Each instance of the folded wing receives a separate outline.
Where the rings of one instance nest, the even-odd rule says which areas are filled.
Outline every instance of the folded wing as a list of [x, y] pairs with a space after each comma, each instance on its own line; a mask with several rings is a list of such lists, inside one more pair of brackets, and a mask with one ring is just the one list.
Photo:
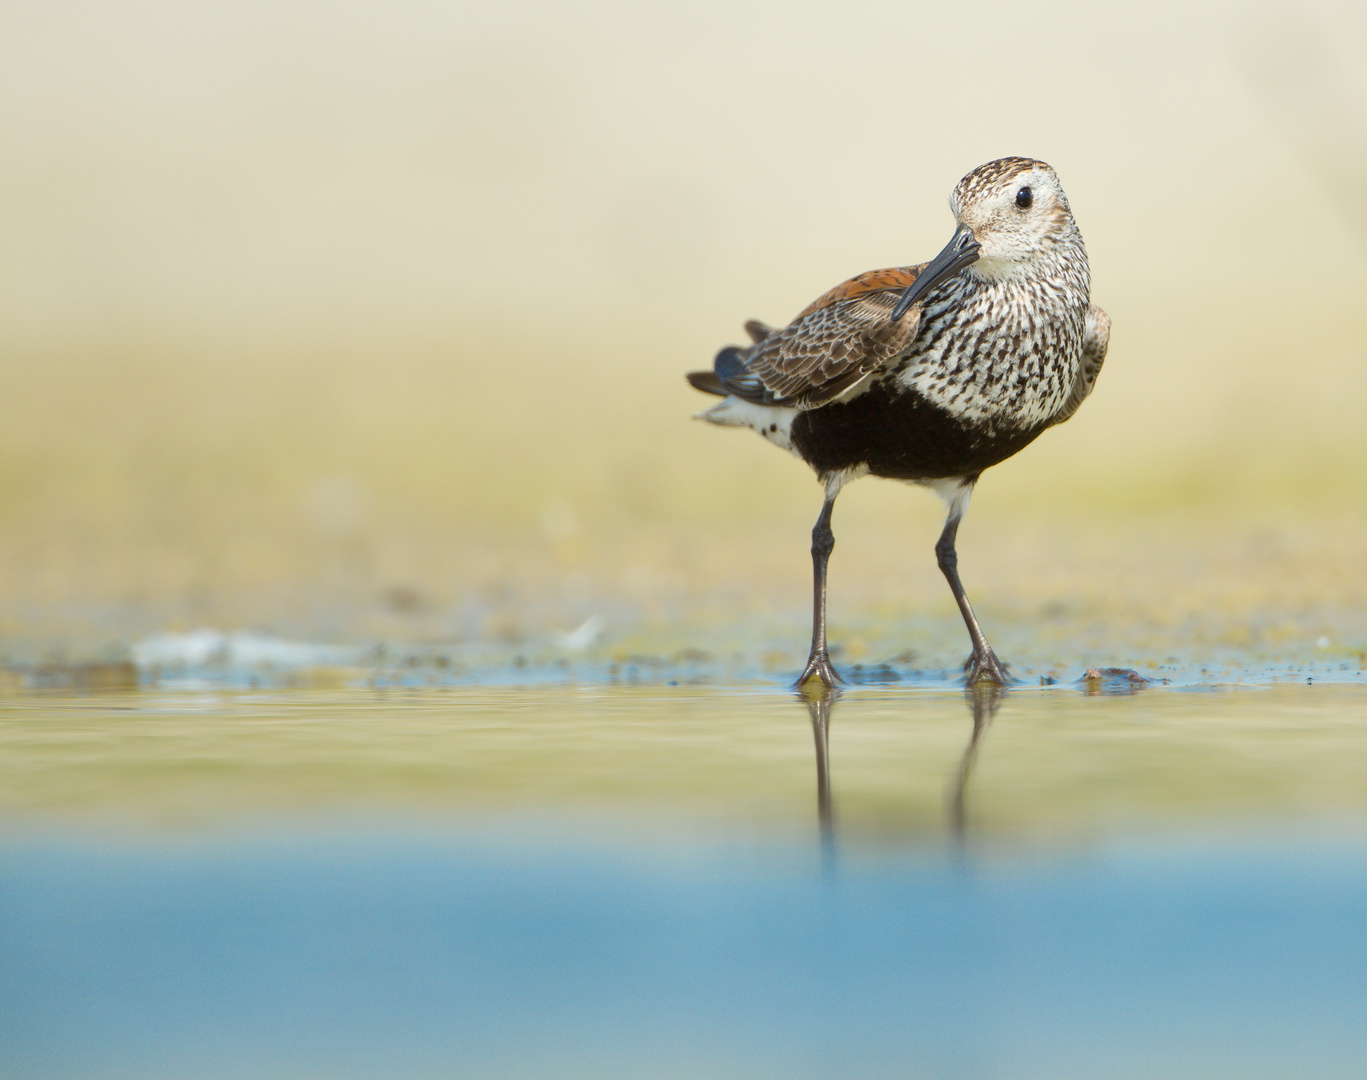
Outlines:
[[1068, 420], [1092, 392], [1104, 362], [1108, 346], [1111, 323], [1110, 316], [1095, 304], [1091, 304], [1086, 316], [1083, 349], [1080, 367], [1069, 396], [1062, 409], [1056, 414], [1051, 423], [1058, 424]]
[[757, 404], [786, 406], [807, 409], [823, 405], [844, 394], [894, 359], [910, 344], [920, 324], [920, 305], [915, 305], [896, 323], [889, 316], [899, 297], [915, 280], [922, 266], [872, 271], [846, 281], [810, 304], [789, 326], [777, 331], [753, 322], [745, 325], [754, 343], [748, 347], [730, 346], [718, 353], [713, 372], [690, 373], [689, 380], [696, 388], [713, 393], [723, 392]]

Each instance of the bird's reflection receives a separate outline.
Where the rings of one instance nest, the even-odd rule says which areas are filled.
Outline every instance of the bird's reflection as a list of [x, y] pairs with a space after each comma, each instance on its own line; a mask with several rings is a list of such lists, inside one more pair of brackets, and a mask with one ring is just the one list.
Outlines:
[[949, 790], [948, 807], [951, 833], [957, 842], [962, 842], [966, 835], [965, 792], [980, 748], [983, 735], [999, 708], [1007, 689], [999, 684], [980, 683], [965, 689], [972, 720], [971, 733]]
[[829, 726], [832, 707], [840, 695], [840, 691], [817, 680], [811, 680], [798, 689], [797, 696], [804, 702], [810, 715], [815, 745], [817, 776], [817, 794], [818, 820], [823, 846], [828, 849], [833, 841], [833, 816], [829, 772]]
[[[948, 819], [951, 836], [958, 842], [963, 842], [967, 832], [966, 789], [985, 733], [1007, 692], [1006, 688], [996, 684], [981, 683], [965, 688], [964, 692], [972, 723], [968, 742], [950, 781], [947, 800]], [[830, 777], [829, 736], [832, 711], [842, 692], [826, 686], [818, 680], [811, 680], [797, 691], [797, 695], [807, 708], [812, 726], [816, 756], [818, 820], [823, 849], [828, 858], [834, 853], [834, 813]]]

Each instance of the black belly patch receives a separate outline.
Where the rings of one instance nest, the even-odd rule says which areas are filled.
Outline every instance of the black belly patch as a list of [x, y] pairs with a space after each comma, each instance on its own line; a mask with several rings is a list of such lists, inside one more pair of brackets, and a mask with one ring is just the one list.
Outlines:
[[792, 445], [820, 475], [865, 465], [873, 475], [902, 480], [924, 480], [974, 475], [1010, 457], [1034, 440], [1045, 427], [1021, 428], [966, 422], [908, 390], [891, 393], [883, 382], [849, 402], [833, 404], [800, 413], [791, 425]]

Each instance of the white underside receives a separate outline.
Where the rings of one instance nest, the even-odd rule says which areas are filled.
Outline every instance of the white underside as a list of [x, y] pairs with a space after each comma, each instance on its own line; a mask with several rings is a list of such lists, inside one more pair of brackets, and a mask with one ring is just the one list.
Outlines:
[[715, 406], [695, 415], [695, 418], [723, 426], [748, 427], [772, 443], [795, 454], [791, 438], [791, 427], [800, 410], [789, 407], [758, 405], [729, 395]]
[[948, 518], [961, 518], [966, 510], [973, 490], [973, 484], [961, 478], [948, 478], [926, 481], [923, 486], [929, 487], [939, 495], [946, 504]]

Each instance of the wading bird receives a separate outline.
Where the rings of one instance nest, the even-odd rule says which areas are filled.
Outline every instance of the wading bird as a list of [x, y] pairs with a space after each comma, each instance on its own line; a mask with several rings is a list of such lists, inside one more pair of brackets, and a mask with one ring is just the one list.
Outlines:
[[1090, 394], [1106, 355], [1111, 319], [1091, 301], [1087, 252], [1054, 169], [1038, 160], [1009, 156], [975, 168], [956, 185], [949, 200], [957, 226], [950, 243], [928, 264], [866, 272], [825, 293], [782, 330], [747, 322], [752, 345], [722, 348], [711, 370], [687, 375], [693, 387], [725, 399], [698, 416], [718, 425], [748, 427], [809, 463], [825, 487], [825, 501], [813, 530], [814, 612], [811, 651], [798, 685], [816, 677], [830, 687], [839, 680], [828, 654], [825, 625], [827, 564], [834, 544], [830, 515], [843, 485], [868, 474], [929, 486], [945, 500], [949, 513], [935, 552], [967, 626], [973, 652], [965, 666], [968, 683], [1009, 681], [1009, 673], [986, 641], [959, 578], [954, 540], [973, 487], [984, 470], [1018, 452], [1047, 428], [1067, 420]]

